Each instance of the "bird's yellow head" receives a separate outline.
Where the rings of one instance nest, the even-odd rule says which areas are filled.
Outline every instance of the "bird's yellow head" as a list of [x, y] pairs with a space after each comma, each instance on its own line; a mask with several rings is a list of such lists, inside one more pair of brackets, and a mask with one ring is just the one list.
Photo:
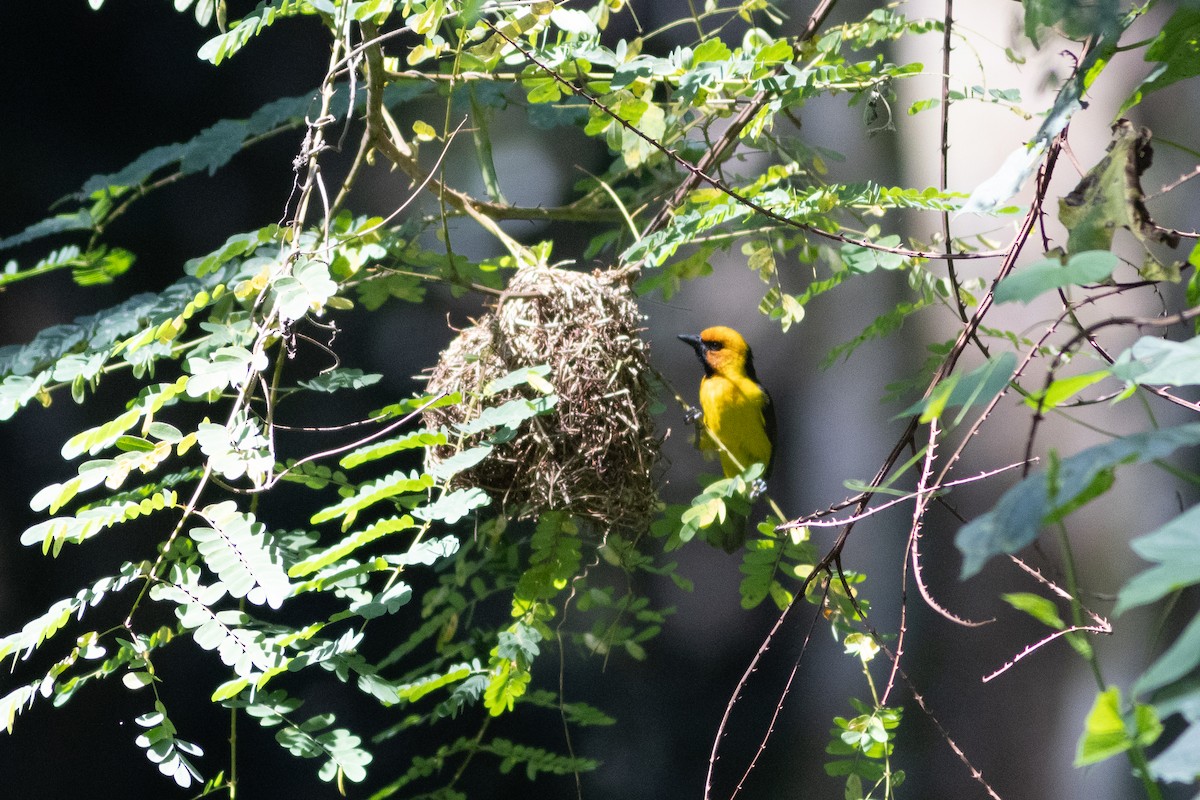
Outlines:
[[706, 376], [717, 375], [732, 377], [744, 375], [756, 381], [751, 351], [745, 340], [737, 331], [725, 326], [714, 326], [706, 329], [698, 335], [678, 335], [679, 339], [692, 346], [705, 369]]

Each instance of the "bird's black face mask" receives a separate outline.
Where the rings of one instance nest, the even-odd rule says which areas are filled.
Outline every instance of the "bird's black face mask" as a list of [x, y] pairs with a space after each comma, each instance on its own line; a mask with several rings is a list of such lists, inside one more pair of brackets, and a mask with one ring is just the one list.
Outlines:
[[676, 337], [691, 346], [694, 350], [704, 369], [706, 377], [713, 375], [713, 369], [706, 359], [705, 354], [708, 350], [713, 349], [714, 343], [705, 343], [698, 334], [681, 334]]

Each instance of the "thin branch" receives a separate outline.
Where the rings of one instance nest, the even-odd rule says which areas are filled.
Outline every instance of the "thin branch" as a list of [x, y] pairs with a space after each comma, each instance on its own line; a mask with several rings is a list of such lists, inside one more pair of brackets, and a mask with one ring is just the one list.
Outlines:
[[[951, 47], [953, 32], [953, 0], [945, 0], [945, 9], [943, 19], [942, 66], [940, 100], [940, 155], [939, 190], [944, 193], [948, 187], [949, 122], [950, 98]], [[961, 322], [966, 323], [969, 317], [963, 300], [953, 258], [945, 258], [947, 269], [956, 308]], [[951, 254], [953, 240], [951, 235], [950, 216], [948, 210], [940, 213], [943, 237], [947, 256]]]
[[531, 257], [526, 248], [500, 229], [497, 223], [480, 208], [481, 204], [470, 195], [447, 186], [433, 178], [420, 167], [413, 152], [390, 119], [383, 105], [384, 74], [382, 50], [378, 42], [377, 29], [374, 24], [365, 21], [361, 23], [365, 39], [372, 40], [372, 44], [366, 47], [367, 100], [366, 109], [366, 120], [372, 143], [416, 183], [430, 186], [451, 206], [469, 216], [501, 242], [516, 259], [527, 260]]
[[[1042, 391], [1038, 397], [1038, 402], [1027, 440], [1026, 452], [1027, 458], [1032, 449], [1037, 428], [1044, 416], [1044, 401], [1050, 387], [1053, 383], [1058, 369], [1064, 361], [1082, 342], [1092, 340], [1096, 332], [1109, 327], [1124, 326], [1132, 326], [1138, 328], [1169, 328], [1200, 317], [1200, 305], [1172, 315], [1157, 317], [1123, 316], [1105, 319], [1083, 328], [1070, 339], [1058, 352], [1048, 368]], [[1150, 386], [1141, 387], [1173, 403], [1200, 412], [1200, 405], [1173, 395], [1163, 389]]]
[[902, 669], [898, 669], [899, 674], [909, 688], [913, 698], [922, 712], [934, 725], [943, 739], [960, 761], [968, 770], [972, 778], [982, 786], [992, 800], [1003, 800], [1000, 796], [984, 778], [982, 772], [971, 763], [965, 753], [950, 735], [926, 704], [924, 697], [916, 691], [916, 687], [908, 676]]
[[1048, 636], [1028, 646], [1010, 660], [1005, 662], [1000, 668], [982, 678], [982, 683], [987, 683], [1003, 674], [1013, 667], [1020, 661], [1042, 647], [1066, 635], [1077, 632], [1088, 632], [1107, 635], [1112, 633], [1111, 625], [1105, 623], [1105, 625], [1081, 626], [1073, 626], [1055, 631]]
[[891, 650], [882, 636], [875, 630], [864, 624], [863, 628], [871, 637], [894, 665], [894, 671], [908, 688], [911, 695], [924, 715], [935, 727], [942, 738], [961, 762], [968, 770], [972, 779], [979, 783], [993, 800], [1003, 800], [1000, 796], [983, 777], [982, 771], [975, 767], [965, 753], [926, 704], [924, 696], [918, 690], [912, 679], [898, 664], [899, 660], [898, 655]]
[[[794, 683], [797, 673], [809, 644], [817, 622], [822, 616], [819, 612], [814, 614], [800, 648], [800, 652], [791, 669], [789, 675], [781, 692], [766, 731], [755, 753], [731, 795], [729, 800], [734, 800], [743, 787], [750, 774], [756, 766], [759, 759], [765, 751], [769, 740], [774, 731], [778, 718], [782, 711], [787, 696]], [[826, 584], [825, 596], [828, 592], [828, 584]]]
[[[920, 559], [919, 545], [923, 520], [928, 501], [933, 496], [926, 486], [933, 469], [938, 435], [938, 425], [936, 419], [929, 424], [929, 439], [922, 469], [917, 486], [917, 497], [914, 505], [908, 547], [915, 582], [922, 598], [929, 607], [948, 620], [965, 627], [980, 627], [994, 620], [971, 621], [957, 616], [934, 600], [924, 579]], [[893, 664], [893, 677], [899, 666], [899, 658]]]
[[[1034, 199], [1020, 229], [987, 293], [981, 300], [978, 307], [933, 375], [923, 395], [928, 398], [938, 384], [953, 371], [968, 342], [978, 329], [993, 304], [995, 286], [1011, 272], [1040, 212], [1061, 145], [1064, 134], [1060, 133], [1050, 145], [1039, 175]], [[912, 415], [904, 431], [884, 460], [869, 486], [878, 488], [890, 472], [907, 444], [912, 441], [919, 423], [920, 415]], [[841, 532], [830, 549], [818, 564], [817, 570], [826, 568], [839, 561], [841, 552], [853, 528], [853, 523], [849, 523]], [[857, 504], [858, 514], [863, 512], [874, 493], [865, 491]]]
[[804, 581], [800, 590], [780, 614], [762, 642], [737, 683], [727, 703], [712, 744], [705, 780], [703, 800], [711, 800], [713, 779], [718, 752], [734, 708], [751, 676], [757, 669], [759, 664], [793, 608], [804, 595], [812, 581], [818, 573], [815, 569]]
[[[1002, 398], [1006, 396], [1008, 391], [1007, 386], [991, 400], [963, 437], [959, 445], [943, 467], [938, 479], [938, 484], [942, 483], [949, 472], [961, 457], [963, 452], [998, 405]], [[1060, 317], [1058, 321], [1045, 331], [1040, 339], [1030, 349], [1017, 367], [1008, 384], [1013, 385], [1036, 356], [1048, 338], [1062, 321], [1064, 317]], [[1017, 463], [1024, 467], [1027, 474], [1030, 465], [1038, 460], [1034, 457], [1033, 462], [1023, 460]]]
[[[1070, 601], [1074, 599], [1069, 592], [1042, 574], [1041, 571], [1011, 553], [1009, 557], [1012, 562], [1040, 583], [1064, 600]], [[1110, 625], [1107, 620], [1081, 603], [1081, 608], [1101, 627]]]
[[[770, 95], [764, 90], [757, 93], [745, 107], [731, 120], [718, 140], [711, 145], [696, 163], [694, 169], [687, 163], [688, 173], [671, 196], [647, 226], [646, 233], [652, 233], [665, 227], [676, 209], [683, 201], [704, 179], [704, 173], [722, 160], [738, 141], [742, 131], [757, 115], [770, 99]], [[804, 30], [797, 39], [801, 43], [812, 39], [836, 4], [836, 0], [822, 0], [810, 15]], [[782, 65], [774, 68], [771, 74], [776, 76], [784, 69]]]
[[[819, 528], [832, 528], [855, 523], [887, 509], [919, 497], [923, 494], [936, 495], [942, 493], [951, 488], [988, 479], [996, 475], [1023, 466], [1025, 462], [1016, 462], [1006, 466], [982, 472], [969, 477], [943, 483], [938, 483], [922, 492], [911, 492], [851, 517], [828, 520], [820, 519], [824, 515], [828, 515], [829, 511], [817, 512], [811, 516], [786, 523], [777, 527], [777, 530], [786, 530], [800, 527]], [[857, 502], [863, 497], [860, 495], [845, 501], [839, 505], [842, 509]]]
[[271, 480], [262, 486], [244, 490], [248, 493], [255, 494], [260, 493], [272, 488], [290, 472], [304, 464], [334, 456], [360, 447], [370, 442], [380, 438], [410, 422], [425, 410], [444, 397], [444, 393], [432, 397], [415, 410], [381, 429], [351, 443], [327, 450], [315, 453], [298, 460], [272, 476]]
[[[900, 614], [895, 652], [891, 657], [892, 668], [889, 672], [888, 680], [879, 702], [880, 706], [886, 706], [892, 692], [899, 669], [899, 665], [904, 653], [904, 646], [907, 639], [907, 604], [909, 569], [909, 559], [905, 557], [902, 561], [902, 570], [900, 594]], [[873, 638], [880, 640], [872, 634]]]
[[1184, 183], [1196, 177], [1200, 176], [1200, 163], [1192, 171], [1182, 175], [1170, 183], [1163, 186], [1158, 192], [1146, 196], [1145, 200], [1150, 200], [1170, 192], [1177, 188]]

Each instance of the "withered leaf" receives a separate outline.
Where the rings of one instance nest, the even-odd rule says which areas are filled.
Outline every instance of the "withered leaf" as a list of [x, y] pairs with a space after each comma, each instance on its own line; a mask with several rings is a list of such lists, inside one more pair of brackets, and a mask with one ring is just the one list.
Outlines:
[[1127, 119], [1120, 119], [1113, 126], [1113, 138], [1104, 157], [1087, 173], [1070, 194], [1060, 200], [1059, 218], [1069, 232], [1068, 249], [1071, 253], [1111, 249], [1114, 231], [1119, 227], [1130, 230], [1143, 244], [1153, 241], [1175, 247], [1179, 241], [1178, 235], [1155, 224], [1149, 215], [1140, 178], [1152, 162], [1151, 131], [1146, 127], [1135, 128]]

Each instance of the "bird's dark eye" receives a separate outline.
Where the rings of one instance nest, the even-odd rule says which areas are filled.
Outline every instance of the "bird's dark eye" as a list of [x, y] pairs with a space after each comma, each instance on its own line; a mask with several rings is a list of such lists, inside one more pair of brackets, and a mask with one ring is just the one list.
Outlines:
[[711, 351], [715, 351], [723, 349], [723, 344], [718, 341], [703, 341], [703, 345], [706, 350]]

